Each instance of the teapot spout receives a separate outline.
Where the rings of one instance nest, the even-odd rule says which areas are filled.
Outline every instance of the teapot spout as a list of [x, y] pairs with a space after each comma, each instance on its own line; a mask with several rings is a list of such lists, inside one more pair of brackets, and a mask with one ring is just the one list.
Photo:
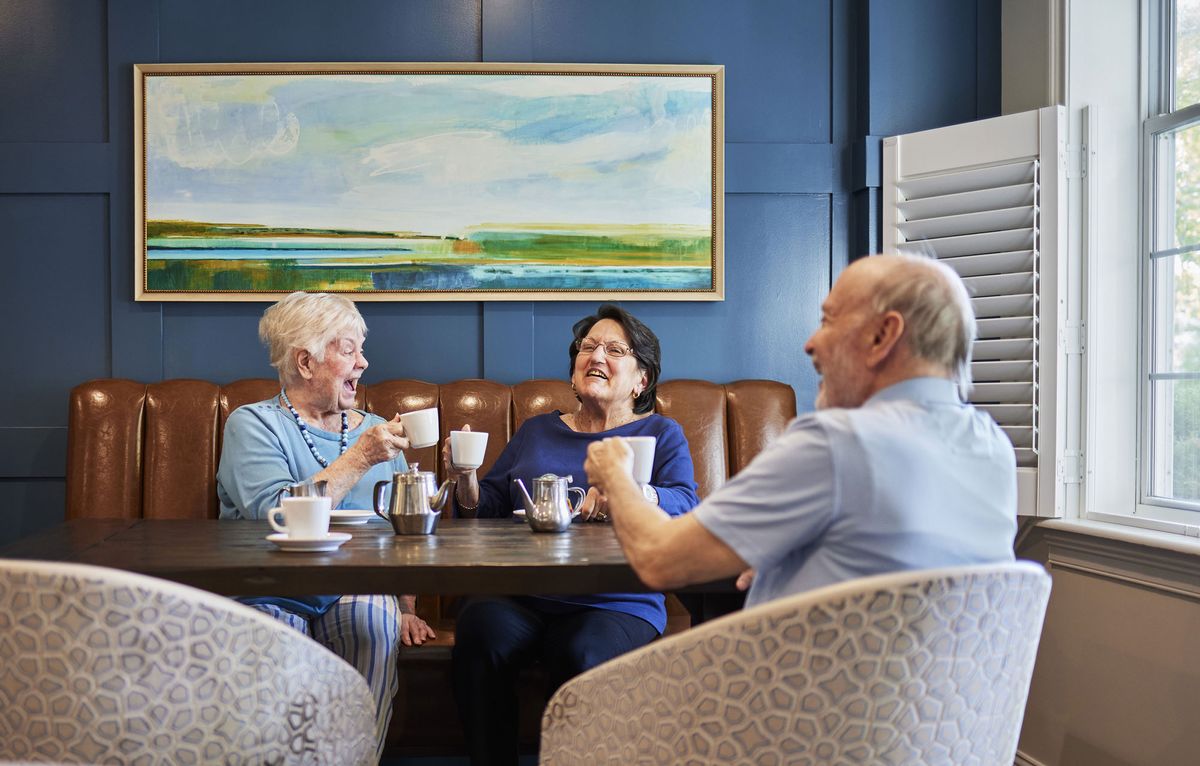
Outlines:
[[529, 494], [523, 482], [519, 477], [512, 481], [519, 488], [525, 510], [529, 517], [532, 518], [535, 512], [535, 505], [533, 500]]
[[436, 493], [429, 498], [429, 505], [431, 510], [442, 512], [454, 493], [456, 482], [452, 479], [447, 479], [438, 489]]

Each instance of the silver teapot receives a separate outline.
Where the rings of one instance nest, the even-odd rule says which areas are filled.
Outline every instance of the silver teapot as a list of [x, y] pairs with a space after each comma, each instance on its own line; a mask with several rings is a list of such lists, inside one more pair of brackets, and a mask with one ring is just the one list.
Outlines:
[[[573, 476], [560, 477], [551, 473], [533, 479], [534, 495], [530, 496], [522, 480], [518, 478], [513, 480], [520, 490], [525, 508], [527, 521], [532, 532], [561, 532], [566, 530], [579, 511], [586, 494], [582, 488], [569, 486]], [[579, 493], [579, 500], [572, 505], [569, 498], [571, 493]]]
[[[376, 514], [390, 523], [397, 535], [427, 535], [435, 533], [441, 511], [453, 493], [454, 481], [448, 480], [434, 492], [431, 472], [419, 472], [417, 463], [412, 463], [408, 471], [394, 473], [391, 482], [384, 480], [376, 483], [373, 493], [373, 508]], [[385, 512], [383, 498], [384, 488], [390, 484], [392, 488], [390, 501]]]

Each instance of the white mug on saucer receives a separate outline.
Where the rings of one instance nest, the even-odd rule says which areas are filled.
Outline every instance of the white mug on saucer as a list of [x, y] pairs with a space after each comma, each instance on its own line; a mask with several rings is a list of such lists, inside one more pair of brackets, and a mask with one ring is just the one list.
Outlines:
[[[327, 497], [286, 497], [281, 500], [281, 507], [272, 509], [268, 516], [269, 523], [276, 531], [287, 535], [293, 539], [323, 539], [327, 537], [330, 523], [331, 500]], [[276, 520], [280, 514], [283, 518], [282, 524]]]
[[438, 408], [434, 407], [401, 414], [400, 419], [404, 426], [406, 435], [412, 448], [423, 448], [431, 446], [437, 443], [439, 434]]
[[450, 431], [451, 461], [456, 468], [465, 469], [476, 469], [480, 467], [484, 459], [488, 436], [488, 432], [464, 431]]
[[624, 441], [630, 446], [633, 452], [633, 475], [635, 482], [642, 485], [649, 484], [653, 468], [656, 443], [656, 437], [650, 436], [635, 436], [633, 437], [625, 437]]

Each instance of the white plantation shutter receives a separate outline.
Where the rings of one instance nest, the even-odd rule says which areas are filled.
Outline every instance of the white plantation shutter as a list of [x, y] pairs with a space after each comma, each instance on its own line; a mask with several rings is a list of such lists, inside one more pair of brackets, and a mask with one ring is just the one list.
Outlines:
[[1066, 317], [1057, 290], [1066, 281], [1059, 270], [1065, 260], [1066, 138], [1065, 112], [1060, 106], [885, 139], [883, 146], [883, 251], [928, 254], [953, 268], [964, 280], [971, 295], [980, 334], [973, 351], [971, 402], [989, 413], [1012, 441], [1018, 463], [1019, 515], [1062, 516], [1063, 484], [1078, 482], [1078, 468], [1065, 456], [1060, 354], [1077, 352], [1059, 343]]

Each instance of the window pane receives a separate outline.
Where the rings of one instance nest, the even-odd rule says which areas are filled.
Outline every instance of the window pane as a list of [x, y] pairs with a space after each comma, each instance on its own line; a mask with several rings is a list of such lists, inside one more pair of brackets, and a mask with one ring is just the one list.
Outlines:
[[1188, 252], [1180, 255], [1157, 258], [1154, 262], [1154, 346], [1151, 373], [1200, 373], [1200, 253]]
[[1155, 197], [1156, 209], [1153, 246], [1156, 251], [1169, 250], [1183, 246], [1200, 244], [1200, 125], [1194, 125], [1161, 134], [1155, 143], [1155, 160], [1156, 176]]
[[1177, 0], [1176, 11], [1175, 70], [1175, 110], [1200, 102], [1200, 0]]
[[1170, 380], [1157, 382], [1154, 387], [1152, 420], [1162, 429], [1155, 434], [1151, 493], [1158, 497], [1193, 502], [1200, 502], [1200, 380]]

